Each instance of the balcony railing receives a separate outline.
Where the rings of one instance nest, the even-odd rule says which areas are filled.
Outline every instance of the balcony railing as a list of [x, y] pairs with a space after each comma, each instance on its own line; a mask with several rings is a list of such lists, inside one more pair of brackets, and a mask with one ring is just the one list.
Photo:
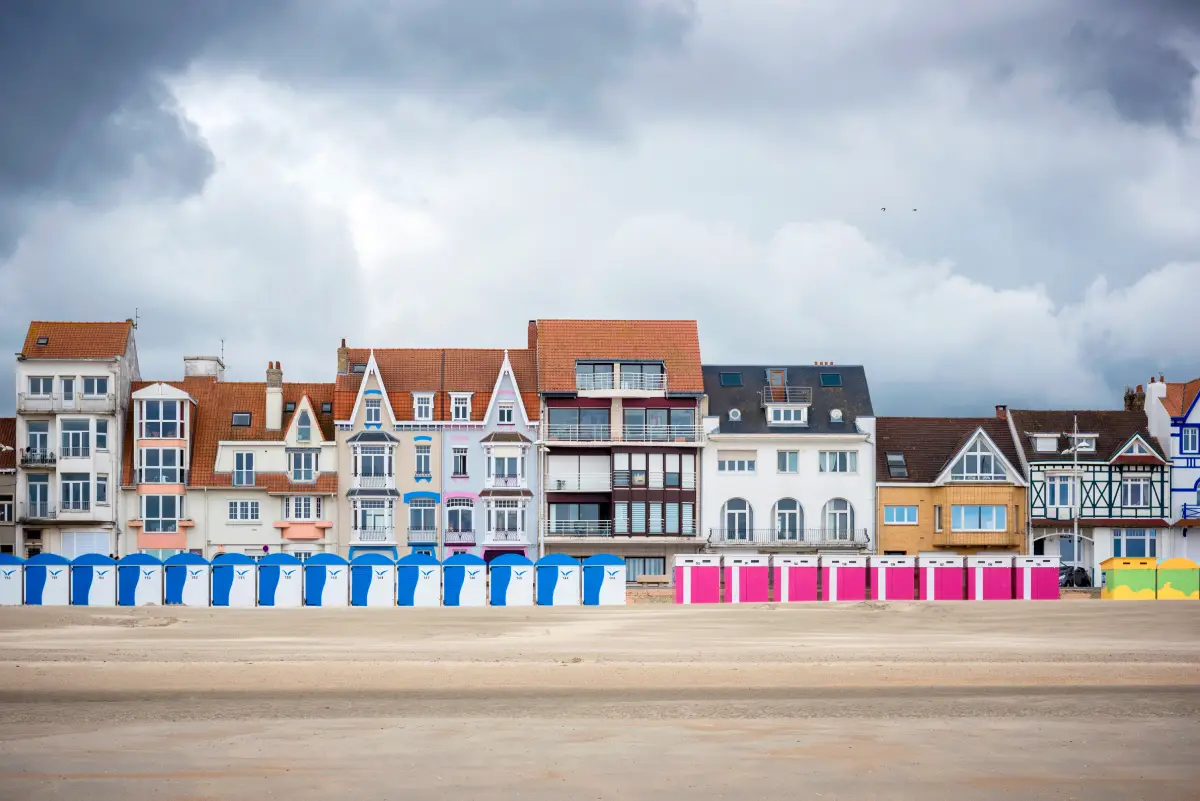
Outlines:
[[437, 538], [437, 532], [436, 528], [430, 527], [419, 527], [409, 526], [407, 532], [407, 539], [409, 543], [417, 543], [436, 542]]
[[35, 503], [23, 502], [18, 506], [18, 520], [54, 520], [57, 516], [57, 511], [54, 505], [47, 502], [39, 502]]
[[576, 373], [576, 391], [611, 391], [615, 390], [664, 392], [666, 388], [666, 374], [618, 374], [614, 371], [603, 373]]
[[699, 442], [703, 436], [702, 427], [694, 425], [624, 425], [622, 429], [622, 442]]
[[160, 484], [175, 485], [187, 483], [187, 470], [182, 468], [138, 468], [137, 473], [137, 483], [142, 484]]
[[594, 521], [546, 521], [545, 532], [546, 536], [565, 536], [569, 537], [606, 536], [612, 536], [612, 521], [602, 520]]
[[88, 512], [91, 508], [91, 504], [89, 500], [68, 500], [62, 502], [60, 511], [64, 513], [77, 513]]
[[235, 470], [233, 473], [233, 486], [241, 487], [242, 486], [254, 486], [256, 481], [254, 471], [244, 470]]
[[812, 387], [802, 386], [778, 386], [766, 385], [760, 393], [761, 401], [763, 406], [775, 404], [811, 404], [813, 393]]
[[384, 543], [382, 544], [394, 543], [395, 539], [395, 532], [393, 527], [369, 527], [367, 528], [359, 528], [353, 531], [352, 538], [355, 541], [361, 543]]
[[444, 540], [446, 544], [468, 544], [472, 545], [477, 544], [477, 535], [474, 529], [447, 529], [444, 534]]
[[47, 395], [30, 395], [26, 393], [18, 393], [17, 412], [27, 413], [78, 412], [100, 414], [111, 414], [116, 412], [115, 395], [93, 396], [76, 395], [66, 402], [58, 392]]
[[611, 490], [612, 484], [612, 478], [608, 472], [601, 473], [551, 474], [546, 480], [546, 491], [551, 492], [606, 492]]
[[701, 443], [704, 438], [703, 427], [699, 425], [621, 426], [613, 426], [605, 424], [586, 424], [582, 425], [545, 423], [542, 427], [542, 440], [554, 442], [607, 442], [618, 441], [632, 444]]
[[522, 543], [527, 542], [528, 536], [525, 531], [521, 530], [497, 529], [488, 529], [486, 532], [486, 541], [490, 543]]
[[610, 425], [603, 424], [574, 425], [570, 424], [543, 424], [543, 439], [554, 441], [579, 442], [606, 442], [612, 440], [612, 429]]
[[72, 446], [70, 447], [63, 447], [60, 452], [60, 458], [64, 459], [73, 458], [90, 458], [90, 446]]
[[57, 461], [56, 456], [52, 451], [46, 450], [22, 449], [20, 452], [20, 463], [22, 467], [31, 468], [36, 468], [40, 467], [51, 468], [55, 466]]
[[394, 486], [394, 480], [392, 476], [363, 475], [354, 476], [354, 487], [361, 489], [386, 489]]
[[695, 474], [671, 473], [656, 471], [635, 470], [635, 471], [617, 470], [612, 473], [613, 488], [633, 488], [672, 489], [695, 490]]
[[867, 529], [818, 528], [814, 529], [744, 529], [710, 528], [709, 533], [709, 543], [714, 546], [734, 547], [762, 546], [808, 548], [858, 548], [868, 545]]
[[525, 481], [522, 477], [515, 475], [495, 475], [486, 479], [485, 484], [485, 488], [520, 488], [524, 486]]
[[1200, 504], [1184, 504], [1182, 508], [1182, 519], [1187, 520], [1200, 520]]
[[1025, 537], [1024, 532], [1014, 531], [954, 531], [945, 530], [933, 533], [933, 545], [938, 546], [952, 546], [956, 547], [977, 546], [1018, 546], [1024, 542]]

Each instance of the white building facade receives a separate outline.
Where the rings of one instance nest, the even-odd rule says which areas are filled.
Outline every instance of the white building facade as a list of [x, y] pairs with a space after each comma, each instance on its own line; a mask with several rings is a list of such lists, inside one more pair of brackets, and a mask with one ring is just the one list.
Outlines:
[[1169, 519], [1172, 525], [1169, 533], [1170, 551], [1164, 558], [1183, 557], [1200, 562], [1200, 378], [1187, 382], [1168, 383], [1161, 375], [1157, 381], [1153, 380], [1146, 386], [1144, 398], [1145, 411], [1150, 432], [1163, 449], [1171, 464]]

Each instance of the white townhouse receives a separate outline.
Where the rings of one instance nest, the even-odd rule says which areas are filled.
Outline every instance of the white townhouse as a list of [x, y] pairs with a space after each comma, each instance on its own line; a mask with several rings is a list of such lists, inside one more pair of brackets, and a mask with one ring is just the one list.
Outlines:
[[122, 322], [31, 322], [22, 349], [16, 356], [16, 521], [14, 553], [24, 557], [47, 551], [71, 558], [86, 553], [118, 553], [123, 513], [117, 485], [126, 441], [125, 420], [131, 383], [140, 377], [132, 319]]
[[702, 458], [702, 526], [710, 549], [762, 552], [871, 551], [875, 540], [875, 419], [864, 368], [823, 363], [812, 366], [706, 366], [702, 368], [707, 405], [704, 421], [707, 439]]
[[1145, 388], [1144, 407], [1150, 433], [1158, 441], [1171, 464], [1170, 497], [1168, 514], [1172, 527], [1167, 536], [1169, 545], [1161, 556], [1165, 558], [1183, 557], [1200, 562], [1200, 378], [1187, 382], [1167, 382], [1161, 375], [1156, 382], [1153, 378]]

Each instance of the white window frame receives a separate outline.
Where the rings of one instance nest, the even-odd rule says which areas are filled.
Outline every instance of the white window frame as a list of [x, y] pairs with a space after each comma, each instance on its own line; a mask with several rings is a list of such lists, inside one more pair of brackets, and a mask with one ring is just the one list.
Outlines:
[[756, 472], [756, 459], [731, 459], [727, 460], [718, 460], [718, 472], [725, 473], [736, 473], [751, 474]]
[[[1007, 480], [1007, 476], [1000, 457], [987, 443], [983, 438], [979, 437], [961, 454], [951, 467], [950, 481], [977, 482], [994, 482]], [[973, 472], [968, 469], [968, 465], [973, 459], [975, 463]], [[983, 467], [989, 461], [991, 465], [991, 471], [985, 471]]]
[[[452, 498], [446, 500], [445, 504], [447, 512], [446, 532], [461, 533], [474, 533], [474, 502], [467, 498]], [[468, 517], [468, 525], [464, 527], [462, 519], [465, 512]]]
[[[60, 419], [59, 423], [61, 452], [60, 456], [64, 458], [89, 458], [91, 453], [91, 430], [90, 421], [86, 419], [73, 418], [71, 419]], [[65, 423], [84, 423], [85, 427], [81, 429], [66, 430]]]
[[885, 525], [918, 525], [919, 509], [918, 505], [884, 505], [884, 521]]
[[50, 398], [53, 394], [54, 377], [50, 376], [30, 376], [27, 381], [28, 393], [30, 397], [41, 398]]
[[770, 424], [774, 425], [793, 426], [807, 426], [807, 407], [784, 407], [772, 406], [770, 410], [771, 417]]
[[1081, 434], [1076, 438], [1072, 435], [1079, 453], [1094, 453], [1096, 449], [1097, 437], [1095, 434]]
[[229, 522], [241, 523], [255, 523], [260, 522], [260, 501], [256, 500], [235, 500], [228, 500], [228, 518]]
[[1193, 454], [1200, 453], [1200, 427], [1196, 426], [1185, 426], [1181, 429], [1180, 444], [1180, 452], [1184, 454]]
[[[951, 530], [967, 532], [1002, 532], [1007, 531], [1008, 515], [1008, 506], [1004, 504], [953, 504], [951, 508]], [[965, 512], [955, 515], [955, 509], [979, 508], [979, 527], [966, 527]], [[984, 523], [984, 509], [991, 509], [992, 524], [989, 528]], [[996, 522], [999, 517], [1000, 522]]]
[[0, 523], [10, 523], [14, 522], [14, 495], [0, 495]]
[[515, 419], [515, 404], [511, 402], [499, 403], [498, 410], [498, 420], [499, 424], [513, 424]]
[[[1157, 529], [1151, 528], [1147, 529], [1113, 529], [1113, 553], [1123, 558], [1158, 558], [1157, 537]], [[1128, 557], [1128, 542], [1132, 539], [1143, 540], [1145, 544], [1145, 555], [1141, 557]]]
[[857, 459], [858, 453], [855, 449], [850, 451], [819, 451], [819, 473], [826, 473], [857, 474]]
[[[143, 524], [143, 531], [147, 533], [177, 533], [179, 529], [179, 521], [185, 519], [185, 496], [179, 495], [142, 495], [140, 499], [140, 513]], [[175, 513], [173, 517], [163, 516], [163, 501], [169, 499], [174, 507]], [[159, 514], [153, 518], [147, 516], [152, 499], [159, 503]]]
[[[453, 477], [467, 477], [469, 468], [468, 449], [465, 447], [454, 447], [452, 450], [452, 463], [451, 468]], [[458, 470], [460, 458], [462, 463], [462, 471]]]
[[297, 417], [297, 442], [313, 442], [312, 429], [313, 425], [312, 416], [307, 409], [302, 408]]
[[469, 422], [471, 417], [471, 402], [472, 398], [471, 394], [465, 393], [451, 393], [451, 418], [452, 422]]
[[[182, 400], [143, 400], [139, 416], [139, 438], [146, 439], [181, 439], [185, 437], [182, 410]], [[148, 419], [148, 413], [153, 403], [159, 417], [155, 419]], [[172, 417], [166, 416], [170, 409]], [[167, 428], [173, 425], [172, 429]], [[171, 433], [166, 433], [169, 429]]]
[[414, 474], [417, 476], [432, 476], [432, 447], [428, 444], [415, 445]]
[[96, 504], [106, 506], [111, 504], [109, 493], [109, 476], [106, 474], [97, 474], [95, 478], [95, 488], [94, 495]]
[[1036, 453], [1054, 453], [1058, 450], [1057, 442], [1058, 436], [1040, 435], [1042, 436], [1034, 436], [1034, 449]]
[[382, 400], [377, 398], [367, 398], [364, 403], [365, 413], [365, 424], [382, 424]]
[[322, 519], [322, 498], [318, 496], [301, 496], [283, 496], [284, 519], [289, 521], [304, 522], [314, 522]]
[[[823, 522], [827, 533], [833, 534], [835, 539], [844, 540], [852, 540], [856, 527], [856, 511], [853, 505], [847, 498], [832, 498], [823, 506]], [[846, 509], [839, 509], [834, 505], [840, 502], [846, 505]]]
[[508, 499], [497, 499], [489, 502], [489, 530], [494, 532], [519, 533], [525, 531], [525, 505], [523, 501]]
[[779, 450], [777, 453], [777, 472], [783, 474], [798, 474], [799, 451]]
[[[392, 476], [393, 463], [391, 447], [382, 445], [361, 445], [356, 447], [354, 451], [355, 465], [355, 474], [361, 477], [388, 478]], [[376, 459], [380, 460], [382, 472], [365, 473], [364, 464], [370, 461], [373, 465]]]
[[[256, 481], [255, 472], [255, 456], [254, 452], [242, 451], [234, 452], [233, 486], [254, 486]], [[238, 467], [239, 458], [242, 463], [242, 468]]]
[[[1121, 504], [1123, 508], [1149, 508], [1152, 489], [1151, 478], [1144, 476], [1122, 477], [1121, 490]], [[1140, 487], [1140, 502], [1134, 503], [1130, 502], [1134, 492], [1134, 487]]]
[[[431, 499], [419, 498], [413, 500], [408, 504], [409, 522], [408, 527], [410, 531], [426, 531], [436, 533], [436, 519], [437, 503]], [[418, 516], [421, 520], [421, 525], [414, 525], [414, 512], [419, 512]]]
[[98, 451], [108, 451], [108, 438], [109, 428], [107, 419], [99, 418], [95, 422], [95, 449]]
[[[83, 378], [82, 388], [83, 387], [82, 397], [87, 398], [105, 398], [108, 394], [108, 386], [109, 378], [106, 376], [91, 376]], [[98, 391], [97, 385], [103, 381], [103, 388]]]
[[[1061, 509], [1066, 508], [1074, 508], [1075, 481], [1074, 476], [1068, 473], [1051, 473], [1046, 475], [1045, 486], [1046, 496], [1045, 500], [1047, 508]], [[1062, 497], [1064, 487], [1065, 487], [1066, 501], [1064, 504]]]
[[[185, 475], [183, 464], [185, 450], [176, 448], [147, 447], [138, 449], [138, 483], [151, 484], [183, 484]], [[172, 466], [163, 466], [163, 457], [164, 453], [174, 453], [176, 464]], [[174, 471], [174, 480], [167, 480], [166, 471]], [[149, 471], [158, 471], [157, 477], [152, 481]], [[150, 453], [156, 454], [154, 459], [147, 458]], [[155, 460], [158, 464], [146, 464]]]
[[433, 420], [434, 393], [426, 392], [420, 393], [413, 393], [413, 408], [414, 420], [420, 422], [427, 422]]
[[61, 393], [63, 402], [74, 404], [77, 397], [76, 388], [76, 380], [74, 376], [65, 376], [60, 378]]
[[288, 451], [288, 475], [292, 483], [314, 483], [317, 479], [319, 472], [319, 453], [315, 451]]

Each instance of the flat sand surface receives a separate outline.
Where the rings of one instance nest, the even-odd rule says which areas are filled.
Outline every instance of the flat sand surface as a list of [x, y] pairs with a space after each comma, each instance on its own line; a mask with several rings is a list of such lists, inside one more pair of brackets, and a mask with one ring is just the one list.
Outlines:
[[873, 603], [818, 606], [683, 607], [652, 605], [594, 609], [310, 609], [284, 610], [0, 608], [0, 799], [478, 799], [872, 799], [1194, 799], [1200, 797], [1200, 602]]

